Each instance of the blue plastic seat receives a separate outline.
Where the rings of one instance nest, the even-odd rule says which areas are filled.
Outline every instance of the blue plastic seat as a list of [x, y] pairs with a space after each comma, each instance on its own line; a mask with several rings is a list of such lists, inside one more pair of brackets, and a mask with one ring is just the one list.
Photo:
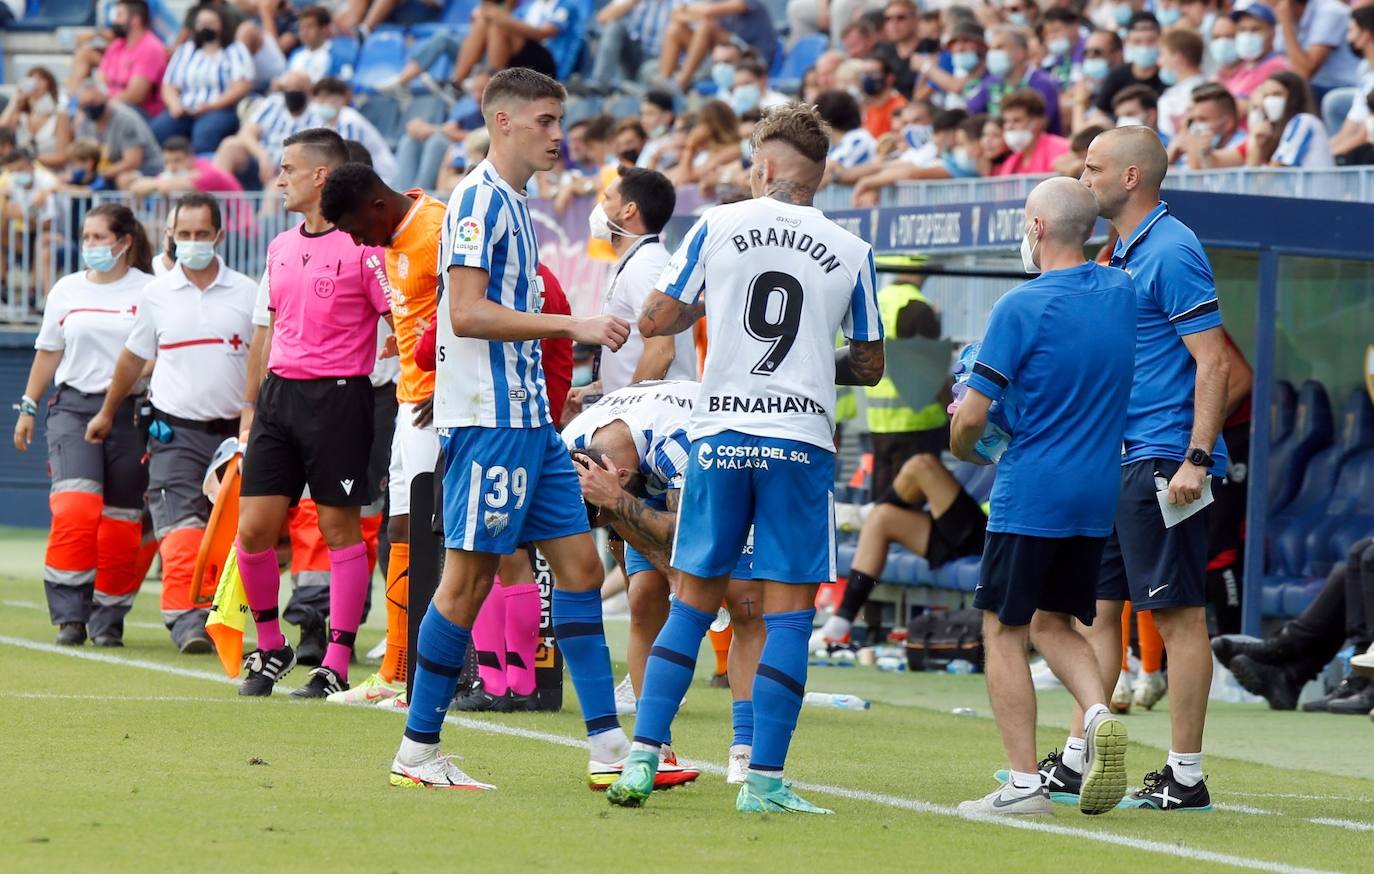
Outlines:
[[434, 95], [420, 95], [411, 99], [404, 111], [402, 121], [407, 122], [413, 119], [419, 119], [435, 125], [441, 124], [446, 120], [448, 113], [448, 107], [442, 99]]
[[374, 94], [366, 99], [359, 108], [360, 114], [375, 126], [384, 139], [390, 144], [397, 142], [402, 132], [402, 111], [399, 102], [391, 96]]
[[1272, 449], [1270, 459], [1270, 476], [1268, 502], [1271, 513], [1283, 509], [1292, 499], [1299, 489], [1307, 463], [1316, 452], [1331, 444], [1333, 437], [1333, 427], [1330, 400], [1324, 387], [1318, 382], [1308, 379], [1299, 391], [1296, 416], [1292, 436]]
[[404, 29], [389, 25], [380, 27], [369, 35], [360, 50], [356, 64], [353, 80], [354, 88], [363, 93], [371, 93], [376, 82], [398, 75], [405, 65], [406, 53]]
[[566, 104], [563, 124], [565, 129], [576, 122], [592, 118], [601, 113], [602, 109], [602, 102], [600, 98], [592, 96], [571, 98]]
[[1290, 437], [1296, 417], [1297, 391], [1291, 383], [1286, 381], [1277, 381], [1274, 386], [1270, 415], [1271, 431], [1270, 438], [1271, 446], [1276, 446]]
[[330, 62], [329, 75], [345, 79], [351, 79], [358, 60], [359, 52], [359, 45], [357, 39], [351, 36], [335, 36], [330, 39]]
[[470, 25], [472, 14], [481, 0], [448, 0], [439, 22], [453, 28], [459, 28], [466, 31]]
[[1350, 544], [1369, 533], [1369, 526], [1374, 517], [1374, 450], [1367, 450], [1351, 457], [1342, 467], [1329, 501], [1325, 515], [1312, 526], [1305, 538], [1305, 561], [1302, 572], [1310, 576], [1325, 576], [1336, 562], [1343, 560]]
[[633, 117], [639, 117], [640, 98], [633, 95], [620, 95], [610, 100], [604, 109], [607, 113], [618, 119]]
[[789, 94], [795, 94], [800, 91], [801, 81], [806, 71], [815, 65], [817, 60], [828, 48], [828, 37], [818, 33], [808, 35], [798, 40], [787, 54], [772, 82], [774, 88]]
[[86, 0], [38, 0], [29, 4], [27, 13], [23, 19], [11, 21], [5, 28], [19, 32], [33, 32], [50, 31], [60, 27], [77, 27], [94, 25], [96, 4]]

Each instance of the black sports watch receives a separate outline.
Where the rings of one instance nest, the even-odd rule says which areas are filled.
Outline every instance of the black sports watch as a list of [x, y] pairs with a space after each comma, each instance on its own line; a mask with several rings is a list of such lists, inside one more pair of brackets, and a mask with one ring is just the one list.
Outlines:
[[1195, 466], [1210, 469], [1213, 465], [1213, 459], [1211, 455], [1202, 449], [1197, 447], [1193, 447], [1188, 450], [1186, 460]]

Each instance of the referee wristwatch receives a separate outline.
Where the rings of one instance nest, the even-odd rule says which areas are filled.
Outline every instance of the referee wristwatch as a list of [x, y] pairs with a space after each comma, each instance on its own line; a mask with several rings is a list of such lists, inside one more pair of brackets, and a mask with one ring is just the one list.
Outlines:
[[1201, 448], [1193, 447], [1187, 451], [1186, 460], [1192, 465], [1206, 469], [1210, 469], [1213, 465], [1213, 459], [1211, 455]]

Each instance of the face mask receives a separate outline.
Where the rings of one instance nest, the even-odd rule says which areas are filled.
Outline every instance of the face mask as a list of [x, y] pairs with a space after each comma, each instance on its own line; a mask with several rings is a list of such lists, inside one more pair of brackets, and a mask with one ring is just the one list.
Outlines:
[[580, 387], [588, 385], [592, 382], [593, 372], [593, 367], [590, 365], [580, 365], [574, 367], [572, 371], [572, 385], [575, 387]]
[[1351, 53], [1359, 57], [1363, 55], [1363, 50], [1358, 47], [1354, 41], [1348, 41], [1348, 47]]
[[861, 86], [864, 94], [871, 97], [880, 94], [884, 88], [884, 80], [878, 76], [869, 74], [863, 77]]
[[1122, 116], [1118, 117], [1116, 126], [1120, 128], [1135, 126], [1142, 126], [1146, 123], [1143, 118], [1136, 116]]
[[727, 91], [734, 87], [735, 69], [731, 64], [724, 62], [718, 62], [713, 64], [710, 75], [712, 80], [720, 91]]
[[1020, 12], [1008, 13], [1008, 22], [1018, 27], [1027, 27], [1029, 23], [1025, 13]]
[[1012, 64], [1008, 53], [1005, 50], [995, 49], [989, 51], [986, 56], [986, 63], [988, 71], [991, 75], [1000, 78], [1005, 76], [1012, 69]]
[[1261, 34], [1252, 32], [1242, 32], [1237, 34], [1235, 41], [1235, 47], [1236, 53], [1240, 59], [1248, 61], [1258, 60], [1264, 54], [1264, 39]]
[[1099, 81], [1105, 78], [1109, 72], [1109, 65], [1107, 59], [1098, 57], [1091, 57], [1083, 59], [1082, 66], [1082, 72], [1089, 79], [1093, 81]]
[[1218, 133], [1214, 133], [1208, 125], [1198, 122], [1193, 122], [1189, 128], [1189, 133], [1195, 136], [1210, 136], [1211, 148], [1214, 150], [1220, 146], [1222, 136]]
[[737, 115], [741, 115], [757, 106], [762, 95], [758, 84], [743, 84], [735, 88], [731, 93], [731, 105]]
[[317, 103], [314, 107], [315, 113], [322, 119], [326, 121], [332, 121], [339, 115], [339, 108], [332, 104]]
[[23, 188], [27, 188], [31, 186], [33, 182], [33, 175], [29, 172], [20, 171], [18, 172], [11, 172], [10, 177], [12, 182], [16, 187]]
[[193, 270], [200, 270], [206, 268], [215, 257], [214, 243], [209, 241], [176, 241], [176, 259], [186, 267]]
[[956, 168], [965, 173], [977, 173], [977, 164], [966, 148], [960, 147], [954, 150], [952, 154], [952, 160]]
[[1220, 66], [1228, 66], [1236, 62], [1239, 57], [1235, 38], [1216, 38], [1210, 43], [1209, 51], [1214, 61]]
[[1125, 27], [1130, 21], [1134, 14], [1134, 10], [1129, 3], [1114, 4], [1112, 9], [1114, 18], [1119, 27]]
[[904, 140], [911, 149], [918, 149], [927, 144], [932, 137], [933, 129], [931, 125], [913, 124], [904, 127], [902, 132]]
[[845, 90], [852, 97], [856, 100], [856, 102], [862, 103], [864, 95], [861, 89], [857, 86], [847, 86]]
[[113, 247], [106, 245], [100, 246], [83, 246], [81, 251], [83, 260], [88, 268], [97, 272], [109, 272], [116, 266], [119, 256], [113, 252]]
[[128, 26], [125, 24], [112, 24], [110, 27], [111, 32], [116, 39], [126, 39], [128, 35]]
[[1282, 119], [1284, 115], [1287, 103], [1286, 97], [1279, 95], [1268, 95], [1263, 98], [1261, 102], [1264, 116], [1271, 122], [1276, 123]]
[[44, 90], [46, 84], [43, 80], [36, 77], [31, 77], [26, 79], [22, 89], [25, 94], [36, 94]]
[[196, 31], [194, 35], [194, 42], [196, 47], [200, 48], [212, 42], [218, 41], [219, 37], [219, 32], [210, 28], [201, 28]]
[[1070, 53], [1072, 46], [1071, 40], [1066, 37], [1058, 37], [1047, 42], [1046, 47], [1051, 55], [1062, 58]]
[[87, 171], [84, 169], [73, 169], [69, 171], [69, 177], [72, 184], [79, 185], [84, 184], [87, 178]]
[[1177, 74], [1170, 68], [1161, 67], [1158, 73], [1161, 83], [1168, 87], [1177, 83]]
[[46, 115], [50, 114], [54, 111], [55, 105], [53, 98], [46, 93], [32, 101], [31, 108], [34, 113], [41, 115]]
[[1012, 152], [1021, 152], [1028, 148], [1034, 136], [1033, 132], [1028, 129], [1021, 129], [1019, 130], [1008, 130], [1004, 131], [1003, 138], [1005, 143]]
[[979, 62], [979, 57], [977, 51], [960, 51], [952, 53], [951, 58], [953, 66], [956, 72], [963, 74], [968, 73], [977, 67]]
[[605, 211], [604, 203], [598, 203], [593, 207], [588, 219], [590, 236], [594, 239], [610, 241], [613, 234], [630, 238], [637, 238], [641, 235], [629, 231], [621, 225], [611, 220]]
[[102, 103], [98, 104], [86, 105], [82, 106], [82, 111], [87, 118], [93, 121], [98, 121], [103, 115], [107, 106]]
[[668, 133], [668, 129], [666, 125], [658, 125], [648, 132], [650, 139], [657, 139], [663, 137]]
[[283, 93], [285, 108], [293, 115], [299, 115], [306, 109], [308, 97], [305, 91], [287, 91]]
[[1039, 239], [1033, 242], [1031, 238], [1034, 228], [1033, 224], [1026, 232], [1021, 242], [1020, 253], [1024, 272], [1032, 275], [1041, 273], [1040, 269], [1036, 264], [1034, 260], [1035, 249], [1038, 245]]
[[1140, 68], [1150, 68], [1156, 66], [1160, 52], [1156, 46], [1130, 46], [1126, 48], [1125, 57], [1128, 62]]
[[1176, 24], [1181, 20], [1181, 10], [1177, 7], [1164, 7], [1155, 9], [1155, 15], [1157, 20], [1162, 28], [1167, 28]]
[[632, 165], [636, 164], [640, 154], [640, 149], [628, 149], [618, 153], [618, 156], [624, 163]]

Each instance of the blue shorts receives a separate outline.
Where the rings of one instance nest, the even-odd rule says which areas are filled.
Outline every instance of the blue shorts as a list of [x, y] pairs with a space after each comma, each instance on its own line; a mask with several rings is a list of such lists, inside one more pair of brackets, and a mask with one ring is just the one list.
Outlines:
[[[627, 577], [631, 577], [635, 574], [644, 571], [654, 570], [652, 563], [630, 544], [626, 541], [624, 555]], [[731, 573], [731, 578], [741, 580], [752, 580], [753, 541], [751, 532], [750, 538], [739, 555], [735, 568]]]
[[441, 436], [443, 452], [443, 510], [445, 547], [488, 554], [511, 554], [519, 544], [553, 539], [589, 532], [589, 522], [578, 479], [566, 447], [552, 425], [533, 429], [469, 427], [451, 429]]
[[674, 568], [706, 579], [726, 575], [738, 564], [753, 529], [752, 579], [808, 584], [835, 580], [835, 551], [833, 493], [835, 463], [833, 452], [808, 443], [728, 431], [693, 441], [679, 511], [679, 520], [671, 561]]
[[1212, 508], [1206, 508], [1171, 528], [1165, 528], [1157, 499], [1155, 476], [1170, 480], [1181, 465], [1180, 461], [1165, 459], [1143, 459], [1123, 466], [1115, 527], [1107, 541], [1097, 588], [1098, 600], [1131, 601], [1134, 610], [1198, 607], [1206, 605], [1209, 520]]

